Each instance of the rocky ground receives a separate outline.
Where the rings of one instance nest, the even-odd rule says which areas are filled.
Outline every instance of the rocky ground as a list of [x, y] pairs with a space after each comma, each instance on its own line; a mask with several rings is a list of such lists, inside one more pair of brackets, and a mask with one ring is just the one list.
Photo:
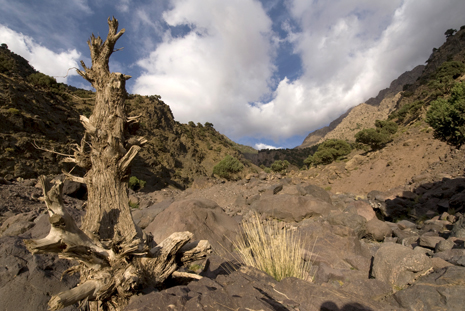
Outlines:
[[[314, 183], [320, 179], [300, 175], [299, 171], [285, 175], [255, 174], [234, 183], [199, 177], [190, 189], [183, 191], [172, 188], [151, 192], [131, 192], [130, 197], [133, 207], [133, 217], [138, 225], [154, 236], [155, 241], [160, 241], [174, 232], [188, 230], [194, 234], [194, 239], [208, 239], [216, 251], [207, 261], [197, 263], [195, 271], [205, 277], [199, 281], [186, 282], [173, 279], [165, 289], [149, 289], [142, 295], [133, 297], [126, 310], [434, 310], [460, 310], [465, 304], [463, 293], [465, 289], [465, 219], [463, 215], [465, 199], [465, 177], [454, 175], [462, 153], [445, 149], [450, 161], [431, 166], [427, 171], [392, 189], [384, 188], [363, 193], [326, 191]], [[31, 255], [25, 249], [22, 240], [43, 237], [48, 233], [49, 227], [45, 206], [40, 200], [41, 190], [36, 187], [36, 179], [12, 182], [0, 180], [0, 310], [47, 310], [46, 304], [51, 295], [76, 285], [79, 279], [75, 276], [67, 276], [61, 279], [61, 273], [71, 265], [53, 256]], [[279, 220], [282, 228], [296, 231], [305, 241], [303, 257], [311, 266], [306, 280], [287, 278], [279, 282], [262, 272], [250, 267], [228, 264], [236, 257], [232, 242], [239, 231], [240, 222], [250, 219], [253, 211], [257, 211], [263, 219], [270, 218]], [[79, 185], [67, 182], [65, 186], [65, 204], [75, 219], [79, 220], [85, 212], [84, 194]], [[337, 179], [330, 185], [337, 189]], [[352, 175], [354, 171], [344, 170], [345, 174]], [[73, 305], [66, 310], [78, 310]]]

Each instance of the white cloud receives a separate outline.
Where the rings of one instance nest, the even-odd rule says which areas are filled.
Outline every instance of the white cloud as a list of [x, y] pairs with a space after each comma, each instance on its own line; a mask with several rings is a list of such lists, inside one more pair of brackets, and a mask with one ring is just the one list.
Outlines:
[[187, 1], [172, 1], [173, 9], [164, 13], [164, 18], [171, 27], [187, 25], [193, 30], [181, 37], [172, 37], [170, 31], [166, 33], [163, 41], [149, 57], [140, 61], [139, 65], [147, 72], [136, 80], [133, 92], [143, 94], [160, 94], [166, 103], [170, 105], [177, 120], [184, 122], [192, 120], [199, 122], [212, 122], [219, 130], [228, 134], [242, 132], [242, 127], [249, 126], [242, 121], [249, 117], [246, 112], [250, 110], [248, 103], [258, 101], [265, 94], [270, 92], [270, 80], [275, 69], [272, 62], [271, 21], [257, 1], [245, 0], [231, 2], [208, 0], [189, 0]]
[[262, 143], [256, 143], [255, 145], [255, 149], [259, 150], [266, 149], [280, 149], [283, 147], [277, 147], [269, 145]]
[[401, 74], [424, 62], [428, 57], [432, 48], [441, 45], [445, 38], [443, 34], [447, 28], [456, 28], [460, 25], [465, 7], [464, 0], [442, 0], [440, 7], [435, 0], [380, 1], [362, 0], [319, 1], [291, 0], [286, 2], [290, 13], [288, 19], [280, 22], [282, 29], [288, 32], [287, 42], [293, 45], [295, 53], [300, 56], [302, 64], [302, 75], [296, 80], [283, 79], [279, 81], [271, 80], [277, 69], [274, 63], [278, 45], [283, 41], [278, 40], [271, 30], [272, 23], [269, 16], [257, 1], [247, 0], [229, 2], [209, 0], [172, 0], [171, 9], [163, 14], [164, 21], [172, 27], [187, 26], [192, 30], [183, 36], [172, 36], [170, 31], [165, 32], [163, 42], [147, 57], [137, 62], [146, 72], [136, 80], [133, 92], [143, 94], [160, 94], [179, 121], [212, 122], [218, 130], [235, 139], [243, 136], [273, 139], [277, 142], [295, 135], [302, 135], [328, 124], [351, 107], [373, 96]]
[[38, 44], [31, 38], [20, 33], [16, 32], [0, 24], [0, 36], [2, 43], [6, 43], [11, 51], [27, 59], [32, 66], [37, 70], [51, 76], [55, 76], [57, 81], [66, 83], [67, 79], [61, 76], [72, 75], [76, 75], [75, 70], [70, 70], [68, 74], [68, 69], [74, 67], [78, 67], [78, 63], [77, 63], [81, 56], [75, 49], [57, 53], [48, 49], [45, 47]]

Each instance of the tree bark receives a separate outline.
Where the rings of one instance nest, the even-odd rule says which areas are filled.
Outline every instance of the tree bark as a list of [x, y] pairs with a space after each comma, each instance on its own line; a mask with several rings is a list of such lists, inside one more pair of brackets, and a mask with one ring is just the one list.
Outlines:
[[108, 18], [109, 32], [106, 41], [92, 35], [88, 43], [91, 52], [92, 66], [88, 69], [81, 60], [83, 70], [77, 70], [80, 75], [92, 84], [96, 91], [96, 102], [92, 115], [88, 118], [81, 115], [81, 121], [85, 129], [85, 133], [80, 145], [76, 145], [74, 156], [66, 158], [66, 162], [73, 162], [87, 170], [85, 177], [77, 177], [66, 173], [67, 178], [87, 184], [88, 198], [86, 213], [80, 230], [63, 206], [61, 181], [53, 185], [44, 176], [40, 177], [40, 182], [44, 192], [44, 199], [50, 215], [51, 230], [43, 240], [25, 240], [26, 247], [33, 253], [56, 253], [63, 258], [77, 260], [81, 265], [68, 269], [70, 273], [80, 272], [80, 286], [53, 296], [49, 303], [50, 310], [57, 310], [80, 301], [96, 301], [90, 305], [93, 311], [101, 307], [107, 310], [122, 310], [131, 296], [147, 285], [158, 287], [170, 276], [199, 278], [199, 276], [186, 273], [175, 273], [178, 268], [193, 261], [204, 258], [211, 252], [210, 244], [206, 241], [189, 242], [192, 236], [189, 232], [176, 232], [154, 247], [151, 237], [147, 237], [134, 223], [128, 202], [128, 184], [130, 164], [146, 140], [142, 137], [130, 139], [136, 143], [126, 144], [127, 134], [126, 128], [128, 122], [136, 122], [137, 117], [127, 117], [125, 110], [125, 100], [127, 96], [125, 82], [130, 76], [110, 72], [108, 63], [116, 42], [125, 30], [118, 31], [118, 20]]

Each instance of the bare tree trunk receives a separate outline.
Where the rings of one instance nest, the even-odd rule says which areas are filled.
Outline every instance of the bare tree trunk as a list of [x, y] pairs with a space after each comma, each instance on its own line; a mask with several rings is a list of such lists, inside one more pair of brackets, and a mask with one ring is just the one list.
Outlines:
[[[133, 145], [126, 145], [126, 128], [128, 121], [134, 122], [136, 118], [126, 116], [124, 103], [127, 95], [124, 82], [131, 76], [110, 72], [108, 62], [118, 38], [124, 33], [124, 29], [118, 32], [118, 20], [108, 18], [109, 32], [106, 41], [92, 35], [88, 42], [92, 60], [92, 67], [88, 69], [81, 60], [84, 71], [78, 70], [79, 74], [93, 85], [96, 90], [96, 101], [93, 113], [89, 119], [81, 115], [81, 121], [86, 130], [80, 145], [76, 147], [74, 157], [64, 159], [88, 170], [84, 178], [67, 175], [69, 179], [86, 183], [88, 190], [88, 202], [82, 228], [79, 229], [63, 207], [62, 196], [62, 184], [58, 183], [52, 186], [44, 176], [40, 178], [52, 227], [45, 239], [24, 241], [31, 253], [58, 253], [60, 257], [78, 260], [81, 265], [68, 269], [70, 273], [79, 272], [81, 276], [80, 284], [76, 288], [53, 296], [49, 303], [51, 309], [56, 310], [81, 301], [94, 301], [92, 310], [101, 306], [109, 310], [122, 310], [130, 297], [145, 286], [159, 286], [169, 277], [179, 275], [185, 277], [190, 274], [175, 272], [179, 267], [206, 256], [212, 251], [208, 241], [189, 242], [192, 236], [190, 232], [179, 232], [173, 234], [158, 245], [154, 246], [150, 237], [146, 237], [133, 221], [128, 202], [128, 177], [130, 164], [146, 140], [140, 136]], [[192, 278], [200, 278], [196, 274]]]

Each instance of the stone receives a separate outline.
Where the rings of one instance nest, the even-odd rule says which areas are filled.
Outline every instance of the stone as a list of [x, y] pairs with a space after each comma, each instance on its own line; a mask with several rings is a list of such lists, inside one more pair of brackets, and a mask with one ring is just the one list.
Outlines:
[[353, 204], [355, 207], [357, 214], [363, 217], [368, 221], [373, 220], [371, 219], [376, 218], [376, 213], [368, 202], [363, 200], [356, 200], [358, 201], [354, 201]]
[[391, 227], [387, 224], [385, 222], [381, 221], [375, 217], [366, 223], [366, 232], [368, 237], [371, 238], [376, 241], [383, 241], [388, 237], [392, 236], [392, 231]]
[[145, 229], [153, 221], [156, 216], [170, 206], [173, 201], [171, 198], [166, 200], [155, 204], [144, 209], [131, 209], [132, 216], [134, 221], [141, 229]]
[[[17, 237], [4, 237], [0, 239], [0, 310], [48, 310], [48, 303], [50, 296], [69, 289], [77, 285], [80, 276], [74, 275], [66, 275], [61, 279], [62, 273], [67, 269], [71, 267], [72, 263], [68, 260], [60, 259], [55, 255], [32, 255], [25, 247], [21, 238]], [[77, 311], [78, 307], [70, 306], [60, 310], [71, 311]]]
[[306, 218], [323, 216], [328, 215], [333, 206], [326, 202], [311, 196], [295, 196], [284, 194], [276, 196], [268, 196], [262, 197], [259, 201], [255, 202], [250, 207], [266, 217], [270, 217], [287, 222], [299, 222]]
[[365, 218], [357, 214], [345, 212], [335, 213], [331, 214], [327, 217], [327, 221], [332, 225], [338, 225], [347, 227], [353, 230], [355, 235], [359, 239], [366, 234], [366, 224], [367, 222]]
[[233, 250], [232, 241], [235, 241], [237, 232], [239, 232], [239, 226], [237, 221], [227, 215], [222, 208], [212, 201], [207, 199], [186, 199], [184, 200], [176, 201], [168, 207], [155, 216], [154, 220], [149, 224], [145, 230], [153, 235], [155, 242], [159, 243], [173, 233], [187, 231], [193, 233], [192, 241], [201, 240], [208, 240], [211, 244], [213, 249], [219, 252], [229, 252]]
[[397, 225], [401, 230], [406, 229], [412, 229], [416, 228], [416, 224], [406, 220], [401, 220], [396, 223]]
[[269, 187], [265, 190], [264, 195], [274, 195], [281, 191], [283, 188], [283, 184], [277, 184]]
[[385, 243], [379, 248], [374, 257], [372, 275], [377, 279], [387, 283], [396, 288], [402, 288], [409, 284], [413, 283], [415, 279], [433, 267], [430, 259], [425, 254], [416, 252], [409, 248], [399, 244], [389, 243]]
[[454, 224], [452, 229], [451, 232], [451, 236], [459, 238], [465, 238], [465, 217], [463, 216], [461, 216]]
[[450, 266], [427, 275], [420, 278], [410, 287], [396, 293], [395, 296], [396, 301], [403, 307], [409, 310], [462, 310], [465, 305], [465, 281], [465, 267]]
[[308, 195], [321, 200], [330, 204], [332, 204], [332, 201], [330, 196], [328, 192], [322, 188], [318, 186], [310, 184], [301, 185], [302, 188], [305, 192]]
[[434, 257], [432, 258], [431, 259], [431, 263], [432, 261], [433, 269], [436, 271], [445, 268], [445, 267], [454, 266], [454, 265], [438, 257]]
[[435, 247], [435, 252], [441, 252], [449, 250], [453, 248], [455, 244], [453, 240], [452, 239], [448, 239], [446, 240], [442, 240], [437, 243]]
[[[347, 292], [343, 290], [339, 290], [332, 287], [324, 287], [295, 278], [285, 278], [274, 286], [275, 290], [283, 295], [281, 299], [286, 298], [297, 303], [300, 307], [298, 310], [304, 311], [319, 311], [323, 310], [328, 311], [351, 310], [367, 311], [372, 310], [391, 310], [390, 306], [385, 303], [375, 301], [368, 298], [362, 293], [358, 294]], [[297, 310], [297, 308], [288, 308], [287, 310]], [[278, 310], [285, 310], [287, 309], [275, 309]]]
[[437, 244], [441, 241], [444, 241], [445, 239], [441, 237], [437, 236], [432, 236], [424, 234], [419, 238], [419, 245], [423, 247], [432, 248], [430, 249], [435, 249]]

